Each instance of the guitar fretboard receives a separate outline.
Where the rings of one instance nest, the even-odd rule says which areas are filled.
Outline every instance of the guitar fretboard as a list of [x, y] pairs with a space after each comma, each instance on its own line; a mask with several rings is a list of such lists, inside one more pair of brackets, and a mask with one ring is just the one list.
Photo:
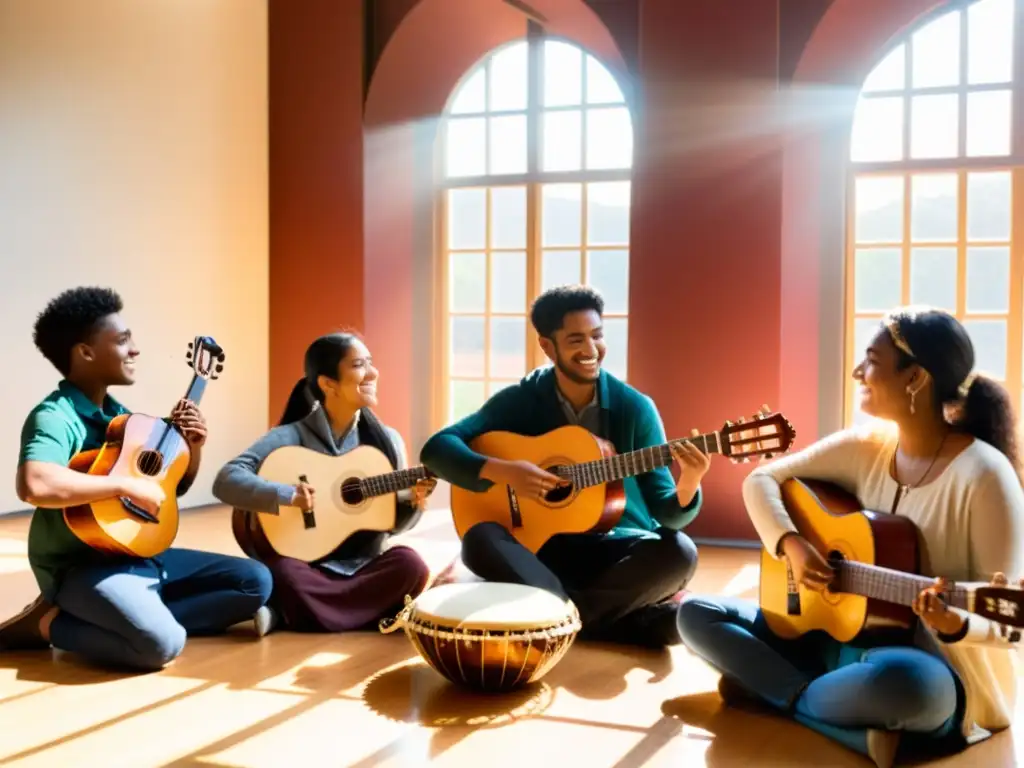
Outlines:
[[670, 447], [671, 443], [689, 442], [695, 445], [705, 454], [722, 453], [722, 446], [718, 431], [645, 448], [592, 461], [558, 467], [553, 473], [559, 476], [571, 480], [576, 488], [588, 487], [646, 473], [671, 464], [674, 460]]
[[365, 497], [375, 497], [397, 492], [414, 486], [419, 480], [428, 478], [432, 474], [423, 465], [361, 479], [358, 483]]
[[[836, 591], [849, 593], [910, 607], [917, 596], [922, 590], [933, 585], [935, 580], [929, 578], [876, 566], [850, 561], [842, 561], [837, 569]], [[943, 597], [945, 603], [966, 610], [971, 610], [973, 589], [954, 585]]]

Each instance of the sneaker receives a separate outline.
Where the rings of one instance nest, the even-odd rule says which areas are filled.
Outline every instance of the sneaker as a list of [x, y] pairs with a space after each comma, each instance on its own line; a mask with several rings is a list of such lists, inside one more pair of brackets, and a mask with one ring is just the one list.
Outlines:
[[264, 605], [258, 609], [253, 618], [254, 627], [258, 637], [262, 637], [270, 633], [278, 625], [278, 617], [275, 611], [268, 606]]
[[0, 650], [27, 650], [46, 649], [50, 647], [50, 642], [43, 637], [40, 630], [40, 622], [47, 612], [54, 607], [40, 595], [19, 613], [0, 625]]

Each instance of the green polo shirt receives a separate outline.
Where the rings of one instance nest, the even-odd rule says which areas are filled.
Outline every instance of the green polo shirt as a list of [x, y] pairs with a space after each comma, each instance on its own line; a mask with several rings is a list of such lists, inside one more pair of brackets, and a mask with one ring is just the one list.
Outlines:
[[[30, 412], [22, 428], [19, 464], [32, 460], [67, 466], [74, 455], [81, 451], [99, 448], [104, 442], [107, 426], [118, 415], [130, 412], [124, 406], [108, 395], [102, 408], [90, 401], [82, 391], [66, 380], [62, 380], [56, 389]], [[104, 556], [78, 539], [67, 526], [61, 509], [37, 508], [33, 515], [28, 538], [28, 559], [43, 596], [52, 599], [58, 589], [62, 574], [73, 566], [102, 560]]]

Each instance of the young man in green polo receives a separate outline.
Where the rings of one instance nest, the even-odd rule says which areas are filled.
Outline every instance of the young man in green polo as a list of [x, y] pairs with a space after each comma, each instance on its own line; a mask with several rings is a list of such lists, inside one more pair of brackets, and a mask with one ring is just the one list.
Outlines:
[[[101, 446], [112, 418], [129, 411], [107, 393], [110, 387], [133, 385], [139, 351], [121, 315], [122, 299], [110, 289], [82, 287], [63, 292], [40, 313], [33, 332], [37, 348], [62, 376], [57, 388], [30, 412], [23, 426], [17, 478], [18, 497], [35, 507], [29, 532], [28, 558], [42, 595], [19, 614], [0, 626], [0, 649], [56, 648], [77, 653], [95, 663], [156, 671], [182, 652], [187, 635], [220, 633], [232, 624], [255, 617], [259, 629], [259, 614], [270, 595], [272, 581], [268, 569], [257, 561], [206, 552], [172, 548], [155, 558], [114, 557], [98, 552], [80, 541], [65, 524], [62, 508], [123, 495], [150, 513], [157, 512], [165, 494], [159, 485], [148, 479], [85, 474], [67, 468], [73, 454]], [[192, 446], [192, 461], [176, 493], [183, 494], [195, 478], [207, 432], [205, 421], [194, 402], [180, 401], [170, 417]]]
[[[553, 537], [534, 555], [498, 523], [479, 523], [466, 532], [461, 543], [464, 565], [484, 580], [528, 584], [573, 600], [582, 615], [582, 637], [657, 647], [679, 643], [674, 596], [687, 584], [697, 565], [697, 548], [681, 529], [696, 517], [702, 502], [700, 483], [709, 466], [709, 458], [688, 442], [672, 447], [680, 472], [677, 482], [666, 467], [625, 480], [627, 507], [617, 527], [605, 534], [565, 534]], [[468, 444], [482, 433], [499, 430], [535, 437], [568, 424], [576, 424], [611, 442], [619, 453], [667, 443], [661, 418], [651, 399], [600, 368], [607, 349], [602, 328], [603, 298], [586, 286], [565, 286], [546, 291], [534, 302], [530, 316], [543, 350], [554, 366], [533, 371], [515, 385], [497, 392], [477, 411], [431, 437], [421, 451], [421, 462], [443, 479], [470, 491], [483, 491], [495, 483], [511, 486], [518, 495], [535, 497], [555, 487], [561, 479], [528, 462], [499, 460], [474, 452]]]

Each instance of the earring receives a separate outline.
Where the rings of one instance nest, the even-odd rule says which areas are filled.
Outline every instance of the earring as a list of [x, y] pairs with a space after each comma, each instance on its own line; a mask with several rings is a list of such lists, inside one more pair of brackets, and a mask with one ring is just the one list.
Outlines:
[[910, 395], [910, 403], [909, 408], [911, 414], [915, 414], [915, 409], [916, 391], [908, 390]]

